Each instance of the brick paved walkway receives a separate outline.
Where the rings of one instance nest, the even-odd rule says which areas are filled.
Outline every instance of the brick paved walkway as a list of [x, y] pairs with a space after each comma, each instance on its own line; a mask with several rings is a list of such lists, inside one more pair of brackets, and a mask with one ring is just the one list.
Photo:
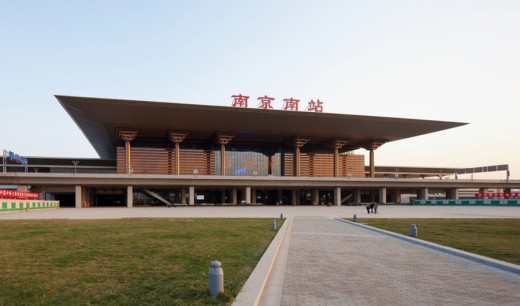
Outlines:
[[283, 288], [282, 305], [518, 305], [520, 298], [520, 277], [446, 254], [441, 253], [377, 233], [322, 217], [294, 217]]

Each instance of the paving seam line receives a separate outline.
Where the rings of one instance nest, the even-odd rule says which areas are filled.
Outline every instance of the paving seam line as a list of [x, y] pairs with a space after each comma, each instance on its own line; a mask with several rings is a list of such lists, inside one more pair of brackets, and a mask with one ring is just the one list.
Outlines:
[[441, 252], [456, 256], [462, 258], [488, 266], [493, 268], [520, 275], [520, 265], [517, 265], [503, 261], [479, 255], [460, 250], [411, 237], [399, 234], [381, 229], [358, 223], [339, 218], [335, 218], [335, 220], [345, 223], [363, 228], [389, 236], [415, 244]]
[[255, 306], [259, 304], [264, 289], [277, 257], [278, 253], [288, 231], [289, 226], [292, 222], [292, 217], [288, 217], [283, 224], [256, 266], [232, 304], [234, 306]]

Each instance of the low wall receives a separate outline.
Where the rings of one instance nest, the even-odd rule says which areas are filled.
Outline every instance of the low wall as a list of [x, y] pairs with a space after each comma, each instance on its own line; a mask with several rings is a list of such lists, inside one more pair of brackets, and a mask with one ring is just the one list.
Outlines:
[[520, 206], [520, 199], [464, 199], [462, 200], [415, 200], [413, 205], [457, 205], [478, 206]]
[[22, 200], [4, 199], [0, 199], [0, 212], [14, 211], [27, 210], [42, 209], [59, 208], [59, 201], [37, 200]]

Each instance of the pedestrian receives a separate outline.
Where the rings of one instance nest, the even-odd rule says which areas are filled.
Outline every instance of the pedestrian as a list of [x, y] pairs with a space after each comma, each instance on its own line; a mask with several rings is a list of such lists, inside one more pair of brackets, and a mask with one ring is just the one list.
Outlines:
[[373, 209], [373, 213], [375, 214], [379, 213], [377, 212], [378, 206], [378, 204], [374, 202], [373, 203], [372, 205]]
[[366, 205], [367, 213], [370, 214], [370, 212], [371, 204], [367, 203]]

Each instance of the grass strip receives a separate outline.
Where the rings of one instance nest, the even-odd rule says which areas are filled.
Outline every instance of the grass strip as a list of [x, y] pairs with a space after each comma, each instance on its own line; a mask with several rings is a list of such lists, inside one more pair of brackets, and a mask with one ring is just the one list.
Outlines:
[[[238, 293], [276, 233], [270, 229], [270, 219], [124, 219], [120, 220], [54, 220], [0, 221], [0, 305], [143, 305], [229, 305]], [[216, 299], [208, 295], [208, 279], [209, 265], [212, 260], [220, 260], [224, 266], [225, 292]]]
[[477, 254], [497, 259], [516, 264], [520, 264], [520, 219], [380, 219], [358, 218], [358, 222], [371, 226], [405, 235], [409, 235], [410, 224], [416, 224], [419, 238], [431, 242]]

